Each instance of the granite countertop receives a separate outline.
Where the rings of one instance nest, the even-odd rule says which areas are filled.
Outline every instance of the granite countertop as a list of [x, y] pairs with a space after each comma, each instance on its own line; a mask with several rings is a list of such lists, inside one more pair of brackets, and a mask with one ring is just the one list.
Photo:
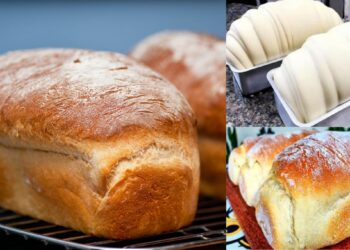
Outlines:
[[[279, 116], [276, 108], [272, 88], [268, 89], [247, 97], [243, 97], [238, 86], [234, 81], [232, 73], [228, 67], [226, 69], [227, 85], [226, 102], [226, 115], [227, 123], [237, 127], [252, 126], [284, 126], [282, 121]], [[238, 18], [253, 6], [235, 3], [227, 4], [227, 14], [226, 29], [228, 30], [232, 22]]]

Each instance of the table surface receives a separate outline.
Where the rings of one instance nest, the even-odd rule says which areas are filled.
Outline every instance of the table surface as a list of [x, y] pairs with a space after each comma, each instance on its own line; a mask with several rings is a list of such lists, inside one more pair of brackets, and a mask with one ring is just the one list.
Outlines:
[[[249, 126], [284, 126], [282, 121], [279, 116], [276, 108], [272, 89], [268, 89], [247, 97], [243, 97], [238, 86], [234, 81], [232, 73], [227, 66], [227, 80], [226, 109], [227, 122], [231, 125], [238, 127]], [[226, 29], [228, 30], [232, 22], [238, 18], [253, 6], [235, 3], [227, 4], [227, 13]]]
[[233, 210], [228, 199], [226, 201], [226, 250], [238, 250], [250, 249], [249, 244], [246, 239], [244, 234], [236, 218]]

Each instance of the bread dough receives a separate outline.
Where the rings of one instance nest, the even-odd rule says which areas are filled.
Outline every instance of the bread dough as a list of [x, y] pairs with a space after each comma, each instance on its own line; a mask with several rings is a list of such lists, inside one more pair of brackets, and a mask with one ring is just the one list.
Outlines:
[[247, 68], [255, 66], [253, 64], [245, 52], [237, 41], [232, 35], [228, 34], [227, 33], [226, 41], [228, 42], [226, 48], [227, 60], [233, 65], [240, 68]]
[[284, 56], [293, 51], [301, 47], [305, 40], [312, 35], [326, 32], [335, 26], [342, 23], [340, 16], [332, 9], [317, 1], [309, 0], [282, 0], [284, 1], [272, 2], [262, 5], [257, 9], [247, 11], [241, 18], [233, 22], [226, 36], [227, 52], [227, 59], [231, 64], [238, 69], [245, 69], [250, 68], [255, 65], [261, 64]]
[[345, 23], [334, 28], [325, 34], [321, 34], [310, 37], [300, 49], [292, 53], [285, 58], [280, 68], [276, 70], [274, 77], [275, 83], [278, 90], [299, 121], [304, 123], [311, 122], [350, 98], [350, 83], [349, 85], [350, 73], [349, 67], [350, 61], [350, 23]]

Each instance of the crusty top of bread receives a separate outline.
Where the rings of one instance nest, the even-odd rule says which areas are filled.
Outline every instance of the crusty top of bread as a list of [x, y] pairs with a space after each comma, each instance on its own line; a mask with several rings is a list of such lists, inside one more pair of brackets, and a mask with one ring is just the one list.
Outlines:
[[232, 154], [232, 158], [239, 158], [243, 157], [246, 158], [246, 153], [258, 142], [263, 138], [265, 137], [263, 136], [260, 136], [256, 137], [249, 137], [244, 139], [242, 144], [234, 149], [233, 148]]
[[209, 35], [205, 34], [183, 31], [168, 31], [158, 33], [147, 38], [139, 43], [131, 53], [131, 56], [155, 70], [164, 76], [174, 84], [184, 94], [194, 110], [198, 120], [199, 131], [209, 135], [225, 135], [226, 113], [225, 88], [226, 84], [225, 63], [225, 42]]
[[[343, 132], [321, 132], [313, 135], [301, 140], [287, 148], [279, 154], [274, 163], [275, 169], [275, 176], [294, 197], [300, 195], [320, 193], [328, 193], [346, 185], [350, 187], [349, 177], [350, 169], [350, 134]], [[347, 189], [342, 189], [348, 194]], [[328, 188], [332, 186], [331, 190]]]
[[275, 155], [277, 154], [287, 146], [301, 138], [312, 134], [316, 131], [306, 130], [299, 133], [282, 134], [272, 135], [269, 134], [256, 137], [251, 137], [245, 138], [242, 144], [238, 147], [233, 150], [230, 157], [232, 163], [234, 166], [234, 162], [240, 162], [239, 166], [240, 165], [244, 165], [246, 160], [250, 159], [253, 161], [259, 159], [259, 162], [266, 164], [272, 164]]
[[0, 56], [0, 133], [17, 137], [31, 137], [62, 141], [63, 138], [71, 140], [110, 141], [126, 132], [138, 129], [167, 131], [174, 134], [179, 129], [188, 130], [195, 122], [191, 109], [179, 91], [159, 75], [133, 61], [125, 56], [116, 53], [98, 52], [70, 49], [44, 49], [13, 52]]
[[247, 153], [247, 157], [251, 162], [258, 161], [262, 165], [266, 165], [271, 166], [276, 155], [280, 153], [283, 149], [297, 141], [316, 132], [312, 130], [306, 130], [301, 132], [293, 133], [289, 133], [273, 135], [265, 135], [253, 145]]

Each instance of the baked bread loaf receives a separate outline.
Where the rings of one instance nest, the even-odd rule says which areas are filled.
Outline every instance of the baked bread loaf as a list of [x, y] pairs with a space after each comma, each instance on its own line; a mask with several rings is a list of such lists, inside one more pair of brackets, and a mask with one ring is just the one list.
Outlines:
[[280, 153], [274, 162], [274, 166], [268, 179], [260, 189], [256, 211], [257, 219], [270, 245], [275, 249], [315, 249], [334, 244], [350, 236], [350, 222], [349, 209], [350, 199], [349, 195], [350, 189], [350, 132], [322, 132], [310, 136], [297, 142]]
[[226, 56], [229, 63], [238, 69], [248, 69], [260, 64], [280, 58], [301, 47], [307, 38], [312, 35], [325, 32], [337, 25], [342, 23], [340, 16], [332, 9], [317, 1], [309, 0], [285, 0], [263, 4], [257, 9], [252, 9], [248, 11], [239, 19], [232, 23], [226, 37]]
[[192, 222], [196, 211], [199, 183], [199, 160], [194, 115], [186, 100], [175, 87], [159, 75], [120, 54], [68, 49], [49, 49], [12, 52], [0, 57], [0, 206], [27, 215], [60, 225], [80, 230], [86, 233], [109, 238], [124, 239], [158, 234], [165, 231], [174, 230]]
[[273, 77], [277, 88], [281, 95], [293, 112], [298, 120], [303, 123], [311, 122], [350, 98], [350, 87], [349, 83], [350, 75], [348, 68], [350, 61], [350, 23], [346, 23], [336, 27], [324, 34], [317, 35], [310, 37], [300, 49], [292, 53], [285, 58], [280, 68], [277, 69]]
[[226, 110], [226, 93], [225, 88], [226, 84], [225, 63], [225, 46], [223, 41], [209, 35], [190, 32], [175, 32], [162, 32], [151, 36], [140, 42], [131, 53], [131, 56], [160, 73], [171, 82], [182, 92], [189, 102], [193, 109], [198, 120], [199, 138], [199, 147], [201, 159], [201, 192], [208, 195], [225, 198], [225, 167], [226, 148], [225, 144]]
[[[245, 152], [239, 148], [238, 148], [233, 151], [233, 155], [239, 155], [238, 160], [231, 168], [236, 168], [240, 170], [233, 170], [238, 174], [238, 178], [234, 176], [234, 183], [238, 183], [242, 197], [249, 206], [254, 206], [256, 203], [256, 196], [260, 188], [268, 177], [271, 170], [273, 161], [278, 154], [286, 147], [307, 136], [311, 135], [315, 131], [303, 131], [298, 133], [271, 135], [264, 135], [255, 140], [254, 145], [249, 145], [252, 141], [251, 139], [244, 143], [241, 147], [250, 148]], [[240, 162], [240, 159], [246, 159]]]

